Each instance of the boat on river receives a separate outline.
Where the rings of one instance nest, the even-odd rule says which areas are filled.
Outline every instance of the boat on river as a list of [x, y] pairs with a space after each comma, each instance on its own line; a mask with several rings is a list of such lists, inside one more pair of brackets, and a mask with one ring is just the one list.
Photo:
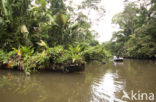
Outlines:
[[114, 56], [113, 59], [113, 61], [119, 62], [123, 62], [124, 58], [122, 57], [118, 57]]

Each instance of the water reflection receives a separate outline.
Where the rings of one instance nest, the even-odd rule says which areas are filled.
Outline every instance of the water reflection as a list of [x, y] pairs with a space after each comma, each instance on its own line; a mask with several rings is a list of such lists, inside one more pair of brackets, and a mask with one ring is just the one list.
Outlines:
[[117, 73], [113, 73], [107, 72], [99, 81], [95, 81], [92, 86], [92, 91], [93, 97], [91, 101], [92, 102], [113, 102], [115, 101], [122, 102], [121, 100], [116, 97], [115, 93], [117, 93], [121, 91], [121, 89], [122, 91], [124, 87], [124, 83], [122, 81], [118, 81], [115, 79], [118, 79], [118, 75]]
[[0, 75], [0, 101], [5, 102], [10, 102], [8, 101], [15, 102], [44, 102], [44, 100], [45, 100], [47, 96], [44, 90], [42, 90], [41, 82], [40, 84], [39, 82], [35, 80], [25, 76], [24, 73], [13, 72], [15, 73], [3, 71], [1, 72], [5, 72]]
[[[156, 92], [156, 86], [155, 88], [156, 82], [155, 80], [156, 76], [156, 66], [155, 68], [156, 63], [153, 61], [128, 60], [124, 60], [124, 62], [122, 63], [117, 63], [114, 66], [113, 62], [103, 65], [97, 64], [87, 64], [85, 72], [79, 73], [59, 73], [45, 72], [37, 74], [33, 74], [29, 77], [26, 77], [23, 73], [14, 71], [0, 70], [0, 102], [124, 102], [121, 99], [123, 95], [123, 91], [129, 94], [130, 91], [133, 90], [136, 92], [139, 90], [142, 92]], [[130, 101], [133, 102], [135, 101]]]
[[121, 65], [125, 64], [122, 62], [117, 62], [113, 61], [114, 66]]

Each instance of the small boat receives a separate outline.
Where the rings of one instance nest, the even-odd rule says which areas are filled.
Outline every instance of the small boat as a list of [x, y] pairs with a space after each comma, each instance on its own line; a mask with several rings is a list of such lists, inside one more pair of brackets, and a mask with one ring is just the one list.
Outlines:
[[123, 57], [119, 57], [119, 58], [115, 56], [114, 55], [113, 61], [119, 62], [123, 62]]

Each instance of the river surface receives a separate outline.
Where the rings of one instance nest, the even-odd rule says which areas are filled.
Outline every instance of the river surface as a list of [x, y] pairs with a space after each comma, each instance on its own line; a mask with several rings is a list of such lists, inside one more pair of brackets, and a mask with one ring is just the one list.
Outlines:
[[124, 60], [124, 62], [117, 63], [111, 62], [103, 65], [95, 63], [87, 64], [84, 72], [78, 73], [63, 73], [49, 72], [35, 73], [28, 77], [24, 76], [26, 75], [21, 72], [17, 71], [4, 70], [0, 70], [0, 102], [125, 102], [156, 102], [156, 61], [142, 60]]

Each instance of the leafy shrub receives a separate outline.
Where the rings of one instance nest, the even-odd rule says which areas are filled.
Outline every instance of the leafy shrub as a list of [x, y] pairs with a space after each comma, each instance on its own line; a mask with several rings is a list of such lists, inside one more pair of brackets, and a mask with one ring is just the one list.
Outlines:
[[96, 46], [93, 46], [95, 47], [90, 46], [84, 50], [83, 55], [86, 61], [93, 60], [100, 60], [107, 59], [111, 57], [111, 54], [107, 51], [100, 45]]
[[78, 65], [84, 63], [85, 63], [82, 58], [81, 50], [82, 48], [78, 46], [75, 47], [75, 48], [72, 46], [69, 47], [70, 50], [65, 50], [63, 46], [55, 46], [57, 47], [49, 48], [48, 48], [39, 53], [39, 52], [34, 53], [34, 54], [29, 57], [23, 59], [24, 67], [25, 72], [28, 74], [33, 70], [36, 70], [44, 68], [50, 68], [54, 70], [60, 69], [65, 70], [66, 70], [65, 68], [69, 66], [70, 66], [70, 64]]
[[70, 45], [69, 48], [69, 54], [72, 56], [70, 56], [73, 62], [73, 63], [77, 60], [81, 60], [82, 61], [83, 60], [82, 56], [82, 52], [83, 46], [78, 45], [75, 47], [74, 47]]
[[10, 53], [5, 52], [2, 50], [0, 50], [0, 65], [5, 64], [7, 64], [11, 59], [12, 58], [14, 57], [16, 53], [14, 51], [8, 52]]
[[7, 56], [6, 53], [2, 50], [0, 50], [0, 65], [4, 62], [4, 58], [5, 60]]

